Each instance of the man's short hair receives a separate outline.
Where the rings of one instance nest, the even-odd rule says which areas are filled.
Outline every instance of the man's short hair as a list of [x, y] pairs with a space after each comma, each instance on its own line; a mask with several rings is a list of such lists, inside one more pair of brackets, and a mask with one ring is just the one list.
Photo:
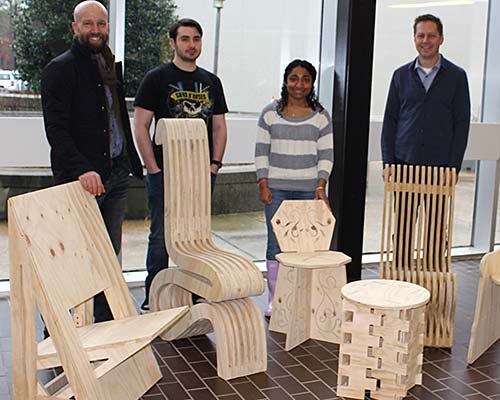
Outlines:
[[201, 37], [202, 35], [203, 37], [203, 31], [201, 25], [196, 21], [192, 19], [188, 18], [184, 18], [177, 21], [177, 22], [172, 25], [169, 31], [169, 37], [175, 41], [177, 36], [177, 34], [179, 27], [193, 27], [197, 30]]
[[416, 28], [418, 24], [418, 23], [428, 21], [434, 22], [436, 25], [440, 36], [443, 36], [443, 25], [440, 19], [437, 17], [431, 14], [426, 14], [416, 17], [415, 19], [413, 27], [413, 32], [415, 36], [416, 32]]

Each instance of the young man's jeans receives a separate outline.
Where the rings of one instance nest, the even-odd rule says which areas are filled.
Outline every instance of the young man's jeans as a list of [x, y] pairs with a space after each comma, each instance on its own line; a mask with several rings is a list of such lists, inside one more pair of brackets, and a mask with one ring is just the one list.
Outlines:
[[[122, 226], [126, 207], [129, 175], [130, 168], [126, 157], [120, 157], [113, 160], [113, 166], [111, 174], [108, 180], [104, 184], [106, 192], [97, 198], [98, 203], [107, 231], [109, 235], [115, 252], [121, 264]], [[95, 322], [99, 322], [113, 319], [111, 311], [102, 292], [94, 297], [94, 316]]]
[[[148, 199], [148, 204], [150, 212], [150, 231], [148, 239], [148, 245], [146, 259], [146, 267], [148, 274], [145, 281], [146, 298], [144, 304], [148, 304], [149, 289], [154, 278], [158, 272], [168, 267], [169, 257], [165, 246], [164, 225], [164, 196], [163, 173], [161, 171], [155, 174], [146, 174], [146, 188]], [[211, 189], [213, 194], [217, 175], [211, 173]]]
[[281, 204], [283, 200], [309, 200], [314, 199], [314, 191], [310, 192], [296, 191], [291, 191], [271, 189], [272, 197], [272, 204], [268, 205], [265, 205], [264, 209], [265, 213], [267, 230], [267, 239], [266, 260], [275, 260], [275, 256], [281, 252], [271, 224], [271, 220]]

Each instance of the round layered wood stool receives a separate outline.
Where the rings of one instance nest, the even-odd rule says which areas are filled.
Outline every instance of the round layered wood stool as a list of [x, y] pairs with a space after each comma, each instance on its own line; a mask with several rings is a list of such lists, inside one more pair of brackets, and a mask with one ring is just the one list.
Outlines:
[[359, 399], [365, 399], [365, 390], [369, 390], [373, 399], [403, 399], [410, 388], [417, 384], [421, 384], [425, 319], [425, 306], [430, 297], [429, 291], [421, 286], [402, 281], [376, 279], [352, 282], [344, 286], [341, 290], [343, 301], [342, 330], [342, 340], [340, 347], [337, 394], [344, 397]]

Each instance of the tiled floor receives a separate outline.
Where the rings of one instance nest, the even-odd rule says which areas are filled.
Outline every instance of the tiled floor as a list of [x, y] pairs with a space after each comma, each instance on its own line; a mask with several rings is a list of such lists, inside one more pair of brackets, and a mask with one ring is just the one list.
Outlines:
[[[242, 399], [291, 399], [300, 400], [337, 398], [335, 391], [337, 377], [338, 345], [311, 340], [289, 352], [284, 351], [285, 335], [268, 333], [267, 337], [268, 351], [268, 368], [267, 372], [226, 382], [216, 376], [216, 348], [213, 335], [180, 340], [169, 343], [158, 340], [153, 344], [164, 378], [144, 396], [145, 400], [221, 399], [225, 400]], [[453, 266], [458, 276], [458, 293], [455, 332], [455, 342], [453, 350], [425, 349], [423, 385], [412, 389], [407, 398], [428, 400], [439, 399], [466, 399], [470, 400], [491, 399], [500, 399], [500, 341], [471, 366], [466, 366], [466, 356], [475, 303], [478, 280], [479, 260], [455, 262]], [[10, 363], [9, 315], [8, 304], [5, 300], [0, 300], [0, 353], [1, 357], [0, 372], [0, 400], [10, 399], [11, 368]], [[376, 268], [364, 268], [363, 275], [364, 279], [377, 277]], [[138, 304], [142, 299], [142, 290], [134, 288], [133, 292]], [[265, 296], [255, 298], [260, 306], [264, 308]]]

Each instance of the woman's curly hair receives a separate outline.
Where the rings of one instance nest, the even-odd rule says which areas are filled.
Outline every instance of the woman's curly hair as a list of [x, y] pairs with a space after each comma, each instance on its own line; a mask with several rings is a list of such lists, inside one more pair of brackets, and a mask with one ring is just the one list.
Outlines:
[[281, 97], [277, 103], [277, 113], [282, 117], [284, 108], [288, 103], [288, 92], [286, 84], [288, 77], [294, 68], [298, 67], [302, 67], [306, 69], [311, 76], [313, 85], [311, 91], [306, 98], [306, 100], [311, 109], [315, 111], [322, 111], [324, 108], [320, 103], [315, 92], [314, 83], [317, 77], [317, 73], [315, 67], [308, 61], [299, 59], [295, 59], [286, 66], [284, 73], [283, 82], [281, 92]]

